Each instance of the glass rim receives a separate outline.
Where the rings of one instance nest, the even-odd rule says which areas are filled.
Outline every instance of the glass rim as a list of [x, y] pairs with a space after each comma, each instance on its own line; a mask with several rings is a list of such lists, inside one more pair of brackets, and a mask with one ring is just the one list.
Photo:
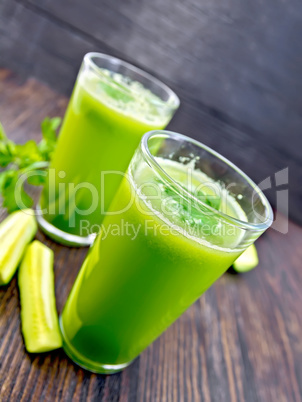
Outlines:
[[[182, 134], [176, 132], [165, 130], [153, 130], [144, 134], [140, 143], [140, 149], [146, 162], [160, 175], [169, 186], [173, 185], [173, 188], [176, 188], [179, 195], [183, 198], [183, 194], [185, 194], [198, 204], [219, 216], [229, 224], [245, 230], [261, 231], [262, 232], [271, 226], [273, 219], [273, 212], [270, 204], [267, 198], [255, 182], [246, 174], [232, 162], [211, 148], [200, 142]], [[157, 135], [160, 135], [166, 138], [171, 138], [176, 140], [180, 139], [195, 145], [211, 154], [215, 157], [222, 161], [239, 174], [252, 188], [259, 196], [265, 208], [266, 214], [264, 222], [254, 223], [238, 219], [229, 215], [210, 206], [197, 198], [191, 193], [185, 189], [164, 170], [156, 160], [149, 150], [148, 142], [150, 138]]]
[[[168, 101], [161, 100], [161, 104], [167, 107], [169, 107], [173, 110], [177, 110], [180, 104], [180, 100], [176, 93], [167, 85], [163, 82], [157, 78], [145, 71], [137, 67], [132, 64], [114, 56], [99, 52], [89, 52], [84, 55], [83, 61], [89, 65], [97, 75], [104, 77], [99, 66], [93, 61], [93, 58], [97, 58], [109, 61], [110, 62], [121, 65], [128, 69], [156, 84], [156, 85], [164, 90], [168, 95]], [[119, 86], [121, 86], [121, 82], [117, 82]]]

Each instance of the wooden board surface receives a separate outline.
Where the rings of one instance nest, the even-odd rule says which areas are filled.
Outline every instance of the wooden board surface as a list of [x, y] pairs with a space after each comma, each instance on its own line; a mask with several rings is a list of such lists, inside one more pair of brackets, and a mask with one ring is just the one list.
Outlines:
[[[132, 364], [124, 372], [110, 376], [92, 374], [74, 365], [61, 350], [39, 355], [30, 355], [25, 352], [20, 329], [20, 308], [16, 277], [8, 286], [0, 288], [0, 402], [29, 401], [68, 401], [173, 402], [212, 402], [298, 402], [302, 400], [302, 265], [302, 228], [290, 222], [288, 234], [284, 235], [270, 229], [257, 243], [261, 265], [255, 270], [242, 276], [226, 274]], [[46, 115], [63, 115], [68, 100], [33, 79], [21, 82], [7, 70], [0, 70], [0, 119], [13, 139], [20, 142], [30, 138], [39, 139], [39, 124]], [[55, 268], [57, 307], [60, 312], [88, 249], [66, 248], [52, 242], [39, 232], [37, 238], [53, 249], [55, 254]], [[2, 210], [1, 219], [5, 216]]]
[[[61, 93], [70, 94], [79, 67], [84, 54], [90, 51], [100, 51], [120, 57], [133, 63], [162, 79], [180, 95], [182, 105], [171, 127], [206, 143], [230, 158], [258, 182], [284, 168], [289, 167], [290, 215], [302, 224], [302, 160], [301, 156], [302, 140], [301, 134], [302, 126], [302, 2], [298, 0], [203, 0], [127, 0], [0, 0], [0, 65], [13, 69], [25, 77], [33, 76], [47, 83]], [[275, 204], [273, 191], [269, 199]]]

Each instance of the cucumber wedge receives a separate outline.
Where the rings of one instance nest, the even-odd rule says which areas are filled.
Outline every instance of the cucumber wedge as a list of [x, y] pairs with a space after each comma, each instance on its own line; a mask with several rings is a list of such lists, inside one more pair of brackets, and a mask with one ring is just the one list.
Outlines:
[[37, 224], [33, 210], [24, 210], [15, 212], [7, 217], [0, 225], [0, 285], [5, 285], [9, 283], [13, 276], [24, 254], [26, 248], [37, 232]]
[[54, 260], [53, 251], [38, 241], [36, 240], [29, 245], [27, 249], [19, 270], [18, 281], [20, 292], [22, 333], [24, 338], [26, 350], [31, 353], [36, 353], [45, 352], [62, 347], [62, 340], [60, 332], [56, 307], [54, 285], [53, 258]]
[[233, 267], [235, 271], [240, 272], [245, 272], [249, 271], [257, 266], [259, 262], [258, 256], [256, 248], [254, 244], [253, 244], [247, 248], [237, 259], [233, 264]]

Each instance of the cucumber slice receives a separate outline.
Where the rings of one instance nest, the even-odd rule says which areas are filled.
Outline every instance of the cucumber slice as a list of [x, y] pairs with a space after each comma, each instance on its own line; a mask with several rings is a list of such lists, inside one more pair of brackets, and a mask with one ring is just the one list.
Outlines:
[[0, 225], [0, 285], [5, 285], [9, 283], [13, 276], [21, 260], [26, 248], [37, 232], [37, 225], [33, 210], [24, 210], [15, 212], [6, 218]]
[[62, 347], [62, 340], [59, 328], [58, 317], [56, 307], [54, 285], [53, 258], [54, 259], [53, 251], [35, 239], [28, 247], [19, 270], [18, 281], [20, 292], [22, 331], [27, 351], [31, 353], [45, 352]]
[[253, 244], [247, 248], [237, 259], [233, 264], [233, 268], [238, 272], [246, 272], [254, 268], [258, 265], [259, 261], [257, 252], [256, 248], [254, 244]]

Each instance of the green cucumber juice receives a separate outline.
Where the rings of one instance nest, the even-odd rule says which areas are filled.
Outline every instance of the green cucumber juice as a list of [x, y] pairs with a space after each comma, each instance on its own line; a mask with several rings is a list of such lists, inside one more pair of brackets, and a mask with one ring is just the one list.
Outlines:
[[74, 235], [86, 236], [81, 225], [81, 221], [86, 220], [84, 229], [90, 228], [94, 225], [100, 224], [120, 183], [124, 173], [141, 138], [144, 133], [151, 130], [165, 127], [172, 116], [163, 111], [164, 102], [139, 83], [128, 79], [120, 74], [112, 73], [104, 69], [99, 69], [98, 74], [85, 70], [80, 73], [71, 98], [60, 133], [56, 150], [50, 167], [48, 179], [41, 196], [40, 203], [44, 219], [59, 229]]
[[[192, 304], [203, 293], [220, 277], [240, 254], [243, 251], [236, 247], [242, 239], [241, 231], [222, 221], [217, 221], [196, 208], [190, 208], [189, 201], [180, 201], [166, 184], [159, 179], [149, 167], [132, 169], [130, 164], [128, 175], [123, 180], [110, 208], [110, 212], [103, 221], [103, 228], [89, 252], [66, 303], [61, 319], [61, 325], [67, 350], [76, 360], [93, 369], [96, 364], [122, 365], [134, 359]], [[186, 183], [188, 167], [178, 162], [156, 158], [164, 170], [184, 188], [191, 192], [201, 184], [203, 196], [212, 197], [212, 201], [219, 210], [242, 220], [247, 220], [244, 212], [234, 198], [224, 190], [224, 197], [215, 197], [212, 184], [220, 187], [200, 171], [194, 171], [189, 189]], [[155, 197], [156, 188], [160, 191], [160, 198]]]

